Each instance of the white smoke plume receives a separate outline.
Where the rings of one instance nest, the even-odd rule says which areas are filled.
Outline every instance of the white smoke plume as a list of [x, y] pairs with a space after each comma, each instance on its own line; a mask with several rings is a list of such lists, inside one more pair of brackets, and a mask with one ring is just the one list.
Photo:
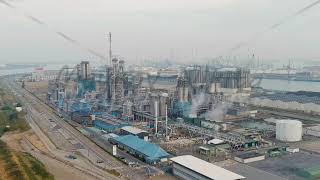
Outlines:
[[207, 96], [205, 95], [207, 94], [202, 93], [198, 95], [197, 94], [194, 98], [193, 96], [191, 110], [190, 109], [190, 114], [196, 114], [199, 107], [203, 104], [204, 104], [205, 101]]
[[217, 122], [223, 122], [224, 116], [226, 115], [227, 111], [232, 105], [232, 103], [226, 102], [220, 102], [218, 103], [213, 105], [212, 109], [211, 110], [207, 112], [206, 117], [206, 119]]

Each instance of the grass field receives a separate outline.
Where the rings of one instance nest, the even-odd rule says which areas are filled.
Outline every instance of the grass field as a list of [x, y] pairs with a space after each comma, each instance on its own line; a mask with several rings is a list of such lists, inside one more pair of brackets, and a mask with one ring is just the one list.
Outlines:
[[27, 123], [26, 123], [24, 118], [25, 114], [24, 112], [16, 112], [12, 107], [8, 106], [2, 106], [0, 110], [0, 136], [4, 133], [8, 131], [15, 131], [22, 132], [27, 130], [30, 129], [30, 128]]
[[54, 178], [52, 175], [47, 172], [44, 165], [29, 154], [21, 152], [17, 152], [10, 149], [7, 146], [4, 142], [0, 141], [0, 179], [7, 180], [53, 180]]
[[[8, 147], [7, 144], [0, 140], [0, 180], [53, 180], [54, 178], [51, 174], [47, 172], [44, 165], [39, 161], [27, 153], [22, 152], [13, 150]], [[0, 137], [6, 132], [23, 132], [30, 129], [24, 118], [25, 114], [24, 112], [16, 112], [15, 107], [16, 101], [13, 95], [0, 88]]]

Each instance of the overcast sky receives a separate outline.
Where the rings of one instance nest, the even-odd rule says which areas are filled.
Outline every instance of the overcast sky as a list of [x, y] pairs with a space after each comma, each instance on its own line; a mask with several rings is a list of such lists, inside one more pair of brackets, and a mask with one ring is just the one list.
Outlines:
[[[113, 47], [114, 54], [122, 56], [127, 61], [134, 63], [137, 59], [150, 58], [156, 59], [170, 57], [180, 61], [191, 59], [192, 54], [196, 57], [214, 57], [229, 54], [228, 50], [241, 42], [245, 42], [253, 37], [256, 33], [263, 32], [270, 26], [291, 15], [301, 9], [317, 0], [6, 0], [17, 8], [12, 9], [0, 3], [0, 54], [0, 64], [11, 62], [64, 62], [68, 61], [75, 62], [85, 59], [99, 61], [99, 59], [86, 51], [58, 36], [55, 31], [63, 32], [79, 42], [82, 47], [89, 48], [107, 56], [107, 33], [111, 30], [113, 37]], [[231, 54], [232, 56], [245, 57], [253, 53], [263, 59], [301, 59], [320, 60], [320, 4], [310, 10], [291, 20], [276, 29], [263, 34]], [[49, 28], [38, 24], [23, 16], [29, 14], [48, 24]]]

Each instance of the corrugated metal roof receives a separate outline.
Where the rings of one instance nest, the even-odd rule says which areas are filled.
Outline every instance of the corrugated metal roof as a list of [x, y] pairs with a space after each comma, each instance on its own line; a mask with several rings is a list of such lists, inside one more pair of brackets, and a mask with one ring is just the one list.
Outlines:
[[320, 177], [320, 168], [318, 167], [314, 167], [312, 168], [304, 169], [300, 169], [295, 173], [298, 175], [307, 179], [315, 179]]
[[215, 144], [215, 145], [224, 143], [224, 141], [219, 139], [213, 139], [209, 141], [208, 140], [208, 144]]
[[190, 155], [182, 155], [184, 156], [180, 156], [172, 158], [171, 159], [172, 161], [183, 166], [192, 170], [202, 175], [215, 180], [231, 180], [244, 179], [246, 178], [242, 176], [225, 169], [205, 161]]
[[108, 124], [100, 120], [94, 120], [93, 122], [94, 126], [98, 127], [99, 128], [107, 131], [111, 131], [117, 128], [118, 126]]
[[140, 133], [146, 133], [148, 132], [141, 129], [131, 126], [125, 126], [121, 128], [121, 129], [126, 131], [132, 134], [136, 135]]
[[166, 157], [170, 156], [169, 155], [168, 153], [158, 146], [152, 143], [145, 141], [141, 139], [136, 136], [130, 135], [124, 135], [126, 136], [121, 136], [113, 138], [113, 140], [117, 141], [117, 142], [126, 146], [148, 157], [148, 159], [156, 159]]

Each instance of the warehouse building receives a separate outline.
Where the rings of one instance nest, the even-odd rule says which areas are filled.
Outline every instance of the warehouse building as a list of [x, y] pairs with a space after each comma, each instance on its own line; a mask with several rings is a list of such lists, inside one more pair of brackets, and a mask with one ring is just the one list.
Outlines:
[[127, 126], [127, 124], [114, 123], [110, 121], [108, 122], [107, 123], [105, 119], [104, 121], [102, 120], [97, 120], [101, 118], [95, 118], [97, 119], [93, 121], [93, 126], [96, 128], [104, 131], [110, 133], [114, 131], [123, 127], [123, 126]]
[[161, 148], [158, 146], [152, 143], [143, 140], [136, 136], [130, 135], [124, 135], [126, 136], [121, 136], [113, 138], [110, 139], [110, 142], [117, 145], [120, 149], [123, 149], [127, 151], [131, 154], [141, 159], [150, 164], [155, 164], [159, 162], [163, 162], [166, 161], [169, 156], [169, 154]]
[[148, 137], [149, 133], [147, 131], [131, 126], [125, 126], [120, 129], [120, 133], [123, 135], [132, 135], [137, 136], [142, 139], [145, 139], [143, 138]]
[[242, 176], [225, 169], [205, 161], [190, 155], [182, 155], [184, 156], [180, 156], [176, 157], [170, 159], [173, 163], [173, 174], [179, 178], [187, 180], [195, 180], [193, 179], [202, 180], [241, 180], [246, 178]]

